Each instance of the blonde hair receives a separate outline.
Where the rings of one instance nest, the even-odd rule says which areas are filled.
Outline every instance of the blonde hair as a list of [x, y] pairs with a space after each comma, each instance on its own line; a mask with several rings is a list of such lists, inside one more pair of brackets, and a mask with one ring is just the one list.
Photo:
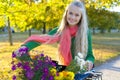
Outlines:
[[82, 15], [80, 20], [78, 24], [78, 29], [75, 39], [75, 43], [73, 44], [77, 45], [75, 47], [75, 54], [77, 54], [79, 52], [83, 54], [85, 59], [88, 49], [88, 41], [87, 37], [88, 27], [87, 19], [86, 10], [84, 4], [80, 1], [74, 1], [69, 5], [68, 6], [68, 7], [67, 7], [62, 19], [60, 26], [58, 30], [58, 33], [60, 33], [60, 35], [65, 28], [65, 26], [66, 28], [68, 24], [66, 19], [66, 15], [68, 10], [69, 6], [74, 5], [80, 8], [81, 12], [81, 16]]

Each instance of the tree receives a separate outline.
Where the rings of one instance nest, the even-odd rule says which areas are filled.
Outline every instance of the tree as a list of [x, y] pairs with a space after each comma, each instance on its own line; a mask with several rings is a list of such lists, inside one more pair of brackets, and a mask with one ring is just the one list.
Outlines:
[[[68, 6], [66, 5], [72, 1], [73, 0], [8, 0], [10, 1], [4, 0], [0, 0], [0, 8], [1, 10], [0, 17], [2, 21], [0, 24], [1, 26], [5, 24], [3, 16], [5, 15], [10, 18], [10, 25], [15, 27], [22, 31], [24, 31], [28, 30], [32, 28], [37, 29], [42, 29], [42, 27], [44, 31], [43, 32], [45, 33], [47, 28], [47, 30], [54, 27], [59, 26], [60, 21], [61, 19], [66, 6]], [[84, 0], [85, 4], [88, 11], [91, 26], [94, 26], [99, 24], [94, 22], [99, 19], [95, 18], [96, 16], [97, 18], [97, 14], [93, 16], [91, 12], [95, 12], [96, 11], [99, 12], [106, 9], [107, 8], [112, 6], [116, 4], [117, 6], [120, 3], [119, 0]], [[95, 11], [93, 11], [94, 9]], [[92, 21], [93, 19], [93, 23]], [[90, 18], [91, 17], [93, 18]]]
[[[8, 28], [9, 41], [11, 46], [13, 45], [12, 39], [12, 35], [10, 27], [10, 17], [11, 15], [9, 13], [9, 9], [13, 6], [12, 1], [13, 0], [4, 2], [4, 0], [1, 0], [0, 3], [1, 7], [0, 5], [1, 13], [0, 15], [3, 16], [4, 16], [3, 19], [5, 23], [3, 24], [3, 21], [2, 22], [0, 25], [4, 25], [5, 26], [6, 24]], [[8, 18], [5, 18], [6, 17]], [[7, 20], [6, 21], [6, 19], [7, 19]]]
[[96, 9], [104, 9], [112, 7], [119, 5], [120, 5], [120, 0], [85, 0], [86, 7], [91, 7], [91, 6], [95, 8]]
[[[89, 0], [91, 1], [86, 1], [86, 7], [88, 12], [89, 26], [93, 28], [93, 32], [96, 27], [100, 29], [101, 29], [101, 33], [105, 32], [104, 31], [104, 30], [109, 29], [112, 27], [116, 26], [115, 14], [117, 16], [116, 18], [116, 20], [118, 16], [113, 12], [108, 11], [107, 8], [111, 7], [112, 6], [116, 6], [114, 5], [116, 2], [116, 5], [119, 5], [120, 2], [118, 0], [114, 0], [114, 2], [113, 2], [110, 0], [105, 1], [107, 0], [97, 0], [93, 1]], [[89, 3], [91, 4], [88, 4]]]

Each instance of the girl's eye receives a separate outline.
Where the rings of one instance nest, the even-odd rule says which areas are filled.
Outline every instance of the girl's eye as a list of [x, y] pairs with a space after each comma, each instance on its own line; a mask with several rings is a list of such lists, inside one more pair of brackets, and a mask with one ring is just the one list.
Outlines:
[[80, 14], [76, 14], [74, 15], [78, 17], [79, 15]]
[[74, 13], [70, 12], [68, 13], [71, 15]]

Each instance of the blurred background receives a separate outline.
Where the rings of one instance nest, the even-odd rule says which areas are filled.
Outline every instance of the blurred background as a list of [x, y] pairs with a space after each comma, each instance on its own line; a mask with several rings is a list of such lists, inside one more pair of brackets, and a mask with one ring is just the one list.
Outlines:
[[[23, 41], [27, 39], [30, 35], [35, 34], [44, 34], [48, 32], [59, 25], [62, 18], [62, 16], [66, 7], [72, 0], [0, 0], [0, 80], [11, 80], [12, 75], [14, 74], [11, 70], [11, 62], [12, 60], [11, 55], [12, 51], [13, 51], [19, 48]], [[93, 51], [96, 59], [95, 63], [96, 67], [103, 63], [120, 55], [120, 0], [80, 0], [83, 1], [86, 7], [87, 11], [89, 27], [93, 36], [92, 35], [93, 47]], [[36, 48], [35, 50], [42, 51], [47, 55], [48, 55], [54, 59], [56, 59], [56, 55], [55, 52], [57, 52], [57, 47], [56, 49], [57, 44], [52, 44], [54, 45], [40, 45], [42, 46]]]

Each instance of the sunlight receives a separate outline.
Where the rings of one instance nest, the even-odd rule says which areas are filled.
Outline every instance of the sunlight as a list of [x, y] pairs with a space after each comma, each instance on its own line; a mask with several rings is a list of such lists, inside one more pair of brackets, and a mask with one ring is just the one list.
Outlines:
[[115, 6], [117, 7], [113, 7], [109, 10], [111, 11], [118, 12], [120, 12], [120, 6]]

